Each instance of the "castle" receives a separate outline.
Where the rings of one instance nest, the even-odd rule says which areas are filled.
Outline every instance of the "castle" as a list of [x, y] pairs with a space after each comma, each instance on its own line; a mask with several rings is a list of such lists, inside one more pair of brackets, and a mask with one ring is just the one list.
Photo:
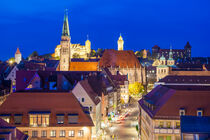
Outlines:
[[[173, 49], [172, 51], [172, 55], [175, 60], [180, 59], [190, 59], [191, 57], [191, 46], [189, 42], [187, 42], [187, 43], [184, 48], [185, 49]], [[170, 49], [162, 49], [158, 46], [156, 45], [152, 47], [152, 54], [153, 58], [161, 58], [159, 57], [164, 56], [167, 60], [169, 57], [169, 55]]]
[[[64, 53], [66, 57], [67, 56], [66, 52], [64, 52], [60, 51], [62, 50], [62, 47], [65, 48], [68, 48], [69, 46], [69, 50], [67, 49], [66, 50], [69, 54], [69, 58], [86, 58], [90, 55], [91, 49], [91, 43], [89, 39], [87, 37], [86, 43], [85, 41], [85, 45], [77, 44], [71, 44], [71, 38], [69, 29], [68, 16], [67, 11], [64, 16], [64, 20], [62, 33], [61, 42], [60, 44], [56, 46], [54, 54], [52, 56], [56, 58], [61, 59], [61, 52], [62, 54]], [[64, 47], [62, 46], [64, 46], [66, 45], [68, 46]]]

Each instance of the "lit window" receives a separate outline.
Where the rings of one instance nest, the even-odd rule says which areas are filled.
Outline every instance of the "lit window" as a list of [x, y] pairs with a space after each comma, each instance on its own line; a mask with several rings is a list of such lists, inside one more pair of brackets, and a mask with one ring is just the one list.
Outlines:
[[84, 135], [84, 130], [80, 130], [79, 129], [78, 134], [79, 137], [83, 137]]
[[167, 122], [167, 128], [171, 128], [171, 122]]
[[202, 109], [198, 109], [197, 112], [197, 116], [203, 116], [203, 110]]
[[180, 126], [180, 122], [176, 122], [176, 128], [178, 128], [179, 130]]
[[41, 137], [47, 137], [47, 131], [46, 130], [42, 130], [41, 133]]
[[75, 135], [75, 131], [71, 130], [70, 132], [69, 130], [69, 137], [74, 137]]
[[60, 130], [60, 137], [65, 137], [65, 130]]
[[166, 136], [166, 140], [171, 140], [171, 136]]
[[0, 118], [7, 122], [8, 123], [10, 123], [10, 115], [8, 115], [4, 114], [6, 115], [1, 115]]
[[163, 128], [163, 121], [160, 121], [159, 128]]
[[64, 114], [57, 114], [57, 123], [59, 124], [63, 124], [64, 122]]
[[28, 135], [28, 131], [23, 131], [24, 134]]
[[49, 114], [30, 114], [30, 125], [33, 126], [48, 126], [49, 124]]
[[179, 112], [180, 116], [184, 116], [185, 114], [185, 109], [181, 108]]
[[164, 140], [164, 137], [162, 136], [158, 136], [158, 140]]
[[38, 137], [38, 131], [32, 131], [32, 137]]
[[52, 130], [50, 133], [51, 138], [52, 137], [56, 137], [56, 130]]

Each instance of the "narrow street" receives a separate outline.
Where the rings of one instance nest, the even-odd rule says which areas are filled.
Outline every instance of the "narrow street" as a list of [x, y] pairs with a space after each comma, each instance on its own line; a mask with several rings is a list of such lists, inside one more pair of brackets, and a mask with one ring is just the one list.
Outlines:
[[138, 100], [133, 98], [132, 97], [130, 106], [125, 109], [124, 112], [129, 111], [129, 115], [123, 120], [119, 122], [115, 123], [112, 123], [112, 127], [109, 127], [106, 138], [106, 140], [138, 140], [138, 135], [136, 130], [136, 126], [138, 122], [137, 118], [138, 114]]

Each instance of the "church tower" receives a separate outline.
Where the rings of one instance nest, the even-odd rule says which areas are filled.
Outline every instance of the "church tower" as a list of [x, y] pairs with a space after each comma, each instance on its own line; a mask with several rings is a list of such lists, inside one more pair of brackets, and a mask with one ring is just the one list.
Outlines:
[[22, 59], [22, 55], [18, 47], [15, 54], [15, 61], [18, 65]]
[[87, 39], [85, 43], [85, 46], [87, 50], [87, 53], [90, 54], [91, 52], [91, 43], [87, 35]]
[[167, 65], [172, 66], [176, 63], [175, 62], [173, 58], [172, 46], [171, 48], [170, 46], [169, 59], [167, 61]]
[[124, 50], [124, 42], [122, 37], [121, 34], [118, 40], [118, 51], [123, 50]]
[[70, 54], [70, 50], [71, 40], [69, 28], [68, 18], [68, 14], [66, 10], [64, 17], [64, 20], [61, 39], [60, 45], [61, 43], [60, 58], [60, 71], [69, 71], [70, 59], [71, 59], [70, 56], [71, 56]]

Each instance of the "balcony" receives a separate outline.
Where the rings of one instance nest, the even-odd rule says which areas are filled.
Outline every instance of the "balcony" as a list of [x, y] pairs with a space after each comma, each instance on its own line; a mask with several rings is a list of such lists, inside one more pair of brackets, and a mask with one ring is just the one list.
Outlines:
[[176, 134], [179, 134], [180, 133], [180, 129], [170, 128], [155, 128], [154, 131], [154, 133], [159, 134], [174, 134], [172, 133]]

